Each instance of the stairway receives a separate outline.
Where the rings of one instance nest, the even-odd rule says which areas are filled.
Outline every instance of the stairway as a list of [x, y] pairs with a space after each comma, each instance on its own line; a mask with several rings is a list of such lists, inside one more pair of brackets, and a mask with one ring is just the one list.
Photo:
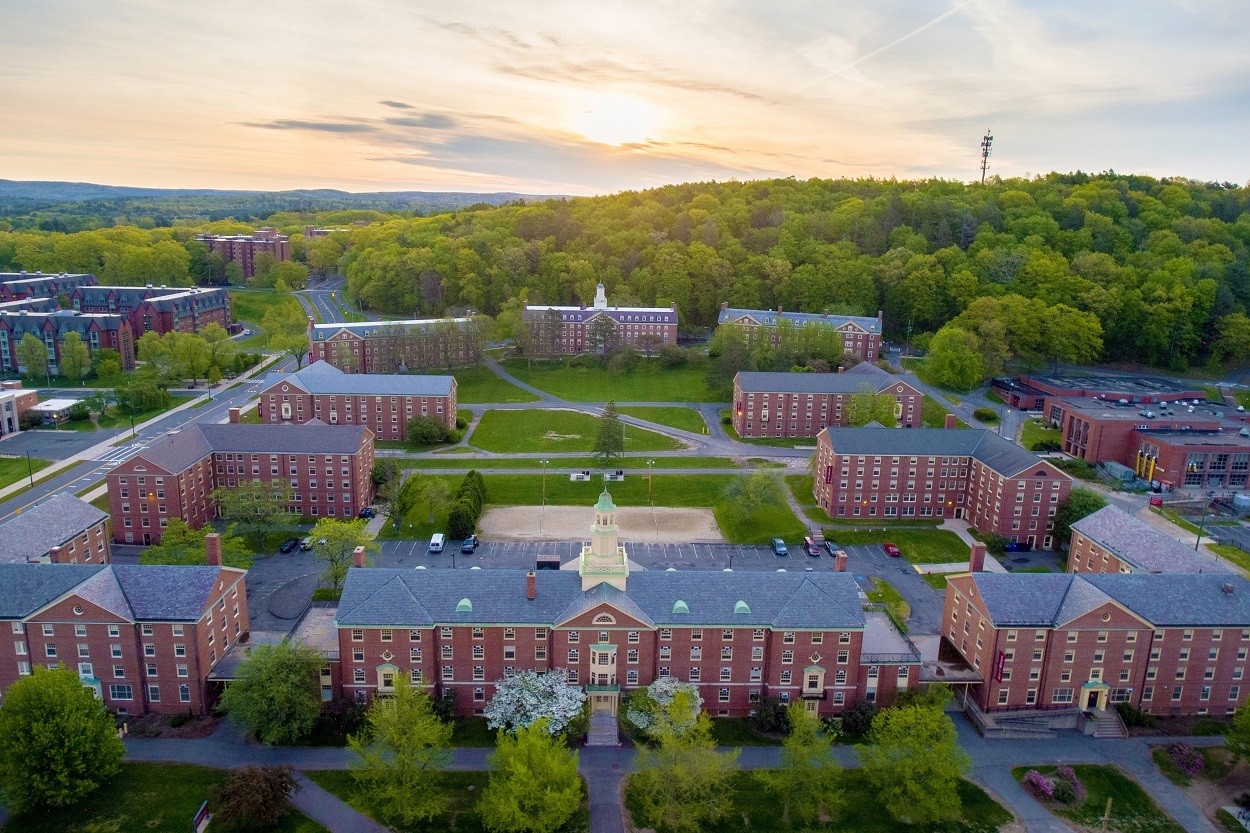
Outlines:
[[1096, 718], [1093, 736], [1097, 738], [1127, 738], [1127, 732], [1118, 713], [1113, 710], [1095, 711]]
[[613, 714], [601, 713], [595, 713], [590, 716], [590, 724], [586, 742], [586, 746], [619, 746], [619, 739], [617, 718]]

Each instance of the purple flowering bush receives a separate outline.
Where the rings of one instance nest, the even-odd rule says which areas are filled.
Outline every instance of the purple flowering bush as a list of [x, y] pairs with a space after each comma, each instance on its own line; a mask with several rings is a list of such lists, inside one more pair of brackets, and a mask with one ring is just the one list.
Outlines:
[[1037, 798], [1045, 800], [1053, 800], [1054, 788], [1050, 780], [1045, 776], [1036, 770], [1029, 770], [1022, 780], [1022, 786]]
[[1202, 754], [1190, 745], [1182, 743], [1173, 743], [1166, 748], [1169, 758], [1180, 772], [1192, 778], [1201, 774], [1205, 768], [1205, 759]]
[[1053, 795], [1054, 799], [1062, 803], [1078, 806], [1084, 804], [1087, 796], [1087, 790], [1071, 766], [1061, 764], [1054, 773]]

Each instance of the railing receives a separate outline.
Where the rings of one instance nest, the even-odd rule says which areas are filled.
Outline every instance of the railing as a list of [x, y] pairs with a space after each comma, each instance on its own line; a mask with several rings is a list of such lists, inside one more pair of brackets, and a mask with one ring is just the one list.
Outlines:
[[806, 700], [823, 700], [827, 699], [828, 694], [825, 690], [817, 691], [809, 691], [805, 690], [801, 692], [801, 699]]
[[920, 664], [920, 659], [919, 652], [914, 653], [862, 653], [860, 659], [860, 664]]

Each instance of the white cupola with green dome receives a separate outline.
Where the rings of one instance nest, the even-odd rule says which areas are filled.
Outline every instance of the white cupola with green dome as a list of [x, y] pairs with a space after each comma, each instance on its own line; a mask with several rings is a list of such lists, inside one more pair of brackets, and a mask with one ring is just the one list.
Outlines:
[[583, 592], [602, 583], [607, 583], [621, 590], [625, 591], [629, 568], [626, 549], [618, 543], [618, 529], [614, 517], [616, 508], [606, 487], [595, 505], [595, 522], [591, 529], [591, 544], [583, 547], [579, 563], [579, 571]]

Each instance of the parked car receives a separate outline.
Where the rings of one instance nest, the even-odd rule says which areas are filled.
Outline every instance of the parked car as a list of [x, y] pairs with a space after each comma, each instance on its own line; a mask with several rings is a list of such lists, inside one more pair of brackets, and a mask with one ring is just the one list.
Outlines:
[[805, 552], [808, 556], [820, 557], [820, 549], [811, 537], [805, 537], [802, 545]]
[[479, 542], [477, 536], [474, 534], [466, 538], [462, 543], [460, 550], [461, 554], [472, 554], [478, 546]]
[[304, 537], [300, 542], [299, 546], [301, 551], [307, 552], [312, 550], [313, 544], [311, 537]]
[[367, 506], [360, 510], [358, 517], [362, 519], [368, 519], [376, 517], [376, 511], [373, 507]]
[[823, 543], [824, 548], [830, 556], [835, 556], [838, 549], [837, 544], [833, 541], [826, 539]]
[[443, 552], [445, 541], [445, 537], [443, 533], [435, 533], [431, 538], [428, 548], [428, 552], [432, 554], [437, 554]]
[[901, 552], [895, 544], [886, 542], [881, 545], [883, 550], [889, 557], [897, 558], [901, 556]]
[[300, 544], [299, 538], [288, 538], [280, 546], [279, 551], [284, 554], [292, 553]]
[[778, 538], [772, 538], [770, 544], [772, 550], [776, 556], [788, 556], [788, 550], [782, 539]]

